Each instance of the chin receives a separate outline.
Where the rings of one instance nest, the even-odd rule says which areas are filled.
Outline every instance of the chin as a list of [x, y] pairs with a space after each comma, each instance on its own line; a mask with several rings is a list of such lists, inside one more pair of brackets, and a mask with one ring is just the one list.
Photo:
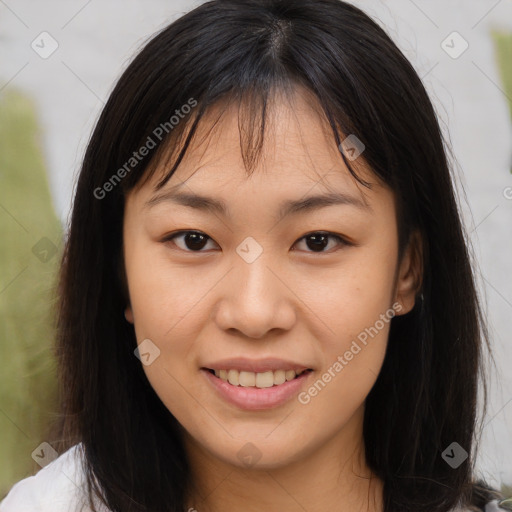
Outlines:
[[[249, 469], [266, 470], [277, 469], [299, 461], [304, 455], [304, 444], [296, 442], [288, 435], [285, 439], [278, 437], [271, 441], [269, 439], [253, 438], [247, 433], [244, 439], [230, 439], [230, 442], [224, 445], [216, 444], [209, 451], [216, 458], [222, 460], [227, 464], [243, 469]], [[301, 446], [300, 451], [297, 451], [297, 446]], [[210, 437], [209, 443], [213, 442]]]

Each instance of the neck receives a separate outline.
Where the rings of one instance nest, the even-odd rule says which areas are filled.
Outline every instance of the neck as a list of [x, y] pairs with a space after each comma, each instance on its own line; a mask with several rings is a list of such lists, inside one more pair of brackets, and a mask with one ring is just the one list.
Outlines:
[[285, 465], [269, 469], [243, 468], [220, 460], [188, 438], [186, 443], [192, 470], [192, 479], [195, 490], [189, 493], [187, 511], [191, 508], [199, 512], [233, 512], [241, 510], [248, 512], [281, 512], [285, 510], [306, 510], [310, 512], [323, 512], [330, 509], [339, 512], [351, 512], [355, 510], [367, 512], [383, 512], [383, 483], [366, 464], [362, 431], [363, 408], [361, 408], [335, 437], [329, 439], [308, 455]]

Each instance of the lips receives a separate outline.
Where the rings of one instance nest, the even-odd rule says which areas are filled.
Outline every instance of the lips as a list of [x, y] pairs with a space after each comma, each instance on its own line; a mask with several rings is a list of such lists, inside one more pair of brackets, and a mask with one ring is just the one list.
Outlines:
[[252, 359], [241, 357], [236, 357], [206, 363], [201, 368], [201, 374], [205, 376], [217, 395], [239, 408], [254, 411], [278, 407], [291, 399], [307, 382], [314, 369], [309, 365], [296, 361], [279, 358], [272, 358]]
[[258, 411], [275, 408], [282, 406], [288, 402], [302, 390], [307, 384], [313, 372], [312, 370], [304, 371], [291, 380], [285, 380], [284, 383], [268, 387], [246, 386], [234, 385], [215, 375], [214, 371], [205, 368], [201, 368], [201, 373], [218, 397], [240, 409], [251, 411]]

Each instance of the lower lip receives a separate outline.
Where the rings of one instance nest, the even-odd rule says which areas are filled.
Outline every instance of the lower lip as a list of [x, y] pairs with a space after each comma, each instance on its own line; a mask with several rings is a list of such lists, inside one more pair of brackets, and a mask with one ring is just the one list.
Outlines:
[[292, 396], [297, 395], [305, 383], [312, 371], [306, 371], [296, 378], [279, 385], [275, 385], [269, 388], [262, 388], [234, 386], [223, 380], [217, 377], [208, 370], [201, 369], [201, 371], [206, 377], [223, 399], [236, 406], [242, 409], [254, 411], [255, 410], [264, 410], [277, 407], [288, 401]]

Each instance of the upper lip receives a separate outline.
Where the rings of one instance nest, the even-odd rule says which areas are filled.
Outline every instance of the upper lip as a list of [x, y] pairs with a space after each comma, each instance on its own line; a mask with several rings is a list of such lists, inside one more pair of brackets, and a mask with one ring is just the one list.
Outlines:
[[245, 371], [257, 373], [261, 373], [269, 371], [284, 370], [295, 370], [297, 373], [306, 370], [311, 369], [309, 366], [293, 361], [276, 358], [252, 359], [240, 357], [238, 358], [233, 358], [225, 359], [210, 363], [205, 365], [204, 368], [215, 370], [224, 370], [235, 369], [239, 371]]

